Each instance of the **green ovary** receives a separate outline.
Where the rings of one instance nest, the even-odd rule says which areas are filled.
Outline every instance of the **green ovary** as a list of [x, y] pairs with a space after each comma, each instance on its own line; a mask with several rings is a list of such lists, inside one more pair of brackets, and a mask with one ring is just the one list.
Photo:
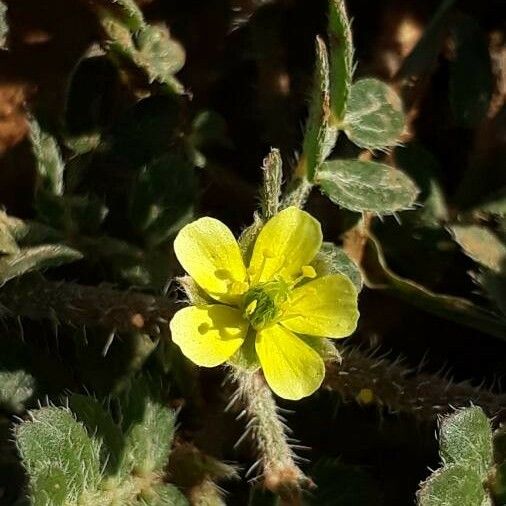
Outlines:
[[254, 286], [245, 295], [243, 301], [243, 315], [251, 324], [256, 330], [261, 329], [276, 321], [281, 316], [283, 307], [288, 298], [289, 285], [282, 280], [276, 280]]

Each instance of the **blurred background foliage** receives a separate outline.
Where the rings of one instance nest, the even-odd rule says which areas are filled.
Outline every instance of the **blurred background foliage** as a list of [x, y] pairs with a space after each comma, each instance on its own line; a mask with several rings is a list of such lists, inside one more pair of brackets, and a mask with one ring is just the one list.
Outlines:
[[[195, 371], [166, 340], [166, 318], [175, 295], [173, 276], [181, 274], [170, 245], [176, 232], [195, 216], [212, 215], [226, 222], [237, 234], [249, 223], [258, 204], [262, 160], [273, 146], [282, 153], [285, 181], [296, 168], [302, 149], [315, 67], [315, 36], [327, 33], [326, 0], [139, 0], [138, 4], [124, 0], [2, 0], [0, 8], [0, 316], [0, 504], [23, 504], [27, 480], [19, 455], [28, 471], [34, 504], [46, 504], [43, 485], [61, 487], [83, 504], [113, 504], [104, 491], [116, 490], [119, 504], [278, 504], [277, 496], [245, 481], [244, 473], [256, 460], [252, 445], [234, 446], [244, 429], [233, 413], [222, 412], [231, 393], [219, 370]], [[321, 221], [326, 240], [337, 244], [359, 266], [366, 285], [360, 295], [361, 320], [357, 332], [344, 343], [342, 378], [331, 376], [320, 393], [297, 404], [279, 403], [295, 412], [286, 416], [295, 438], [312, 450], [297, 452], [309, 461], [300, 465], [318, 487], [303, 499], [307, 505], [412, 505], [420, 482], [427, 480], [418, 495], [419, 504], [489, 504], [480, 485], [491, 467], [499, 477], [493, 488], [496, 504], [503, 504], [500, 432], [495, 432], [495, 455], [492, 451], [492, 432], [483, 412], [473, 412], [484, 435], [476, 445], [483, 460], [459, 462], [470, 471], [453, 468], [442, 423], [441, 451], [434, 436], [435, 415], [476, 401], [493, 419], [494, 429], [503, 421], [504, 397], [500, 380], [506, 372], [506, 29], [501, 0], [390, 0], [376, 3], [354, 0], [346, 3], [352, 26], [357, 80], [374, 77], [391, 86], [374, 91], [387, 108], [392, 131], [378, 143], [355, 122], [339, 138], [329, 157], [382, 163], [402, 170], [420, 189], [415, 206], [399, 204], [392, 212], [367, 212], [360, 228], [358, 210], [321, 179], [321, 187], [340, 208], [315, 189], [306, 208]], [[53, 447], [37, 429], [42, 418], [72, 435], [71, 443], [89, 450], [88, 477], [69, 491], [59, 465], [38, 466], [39, 452], [68, 452], [66, 445]], [[440, 464], [439, 450], [445, 464], [440, 471], [469, 486], [468, 502], [431, 502], [440, 478], [428, 477]], [[347, 109], [360, 118], [368, 94], [358, 86], [353, 86]], [[136, 438], [167, 451], [162, 455], [137, 453]], [[38, 450], [29, 446], [30, 436], [42, 442]], [[149, 485], [138, 486], [141, 474]], [[14, 426], [19, 453], [13, 443]]]

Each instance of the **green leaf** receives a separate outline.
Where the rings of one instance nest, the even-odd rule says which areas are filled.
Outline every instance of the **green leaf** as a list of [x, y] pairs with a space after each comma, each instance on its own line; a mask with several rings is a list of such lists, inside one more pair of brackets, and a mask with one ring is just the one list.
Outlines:
[[136, 60], [146, 71], [151, 81], [157, 81], [173, 85], [178, 91], [182, 92], [183, 90], [181, 86], [172, 76], [180, 70], [184, 66], [185, 60], [185, 52], [181, 45], [170, 37], [168, 30], [157, 27], [148, 26], [140, 32], [137, 39], [139, 50], [137, 54]]
[[45, 407], [30, 413], [31, 418], [18, 425], [15, 431], [16, 441], [23, 463], [30, 477], [32, 485], [38, 483], [40, 476], [46, 475], [48, 469], [58, 467], [63, 470], [69, 499], [76, 501], [84, 491], [92, 491], [96, 490], [101, 479], [100, 446], [98, 442], [90, 438], [83, 425], [77, 422], [69, 411], [54, 407]]
[[414, 215], [414, 220], [421, 225], [432, 227], [439, 227], [441, 223], [447, 221], [449, 214], [443, 189], [439, 181], [439, 175], [442, 171], [439, 163], [432, 154], [422, 146], [414, 141], [395, 150], [395, 158], [396, 164], [400, 169], [414, 180], [420, 190], [418, 200], [423, 206], [410, 214]]
[[82, 258], [82, 254], [76, 250], [66, 246], [57, 244], [53, 245], [44, 245], [22, 249], [16, 254], [0, 257], [0, 285], [9, 280], [32, 271], [44, 270], [48, 268], [79, 260]]
[[11, 233], [7, 224], [3, 222], [0, 216], [0, 255], [5, 254], [15, 254], [19, 252], [19, 248], [17, 244], [15, 239]]
[[491, 506], [492, 504], [482, 484], [482, 480], [479, 474], [475, 471], [462, 465], [453, 464], [439, 470], [432, 474], [428, 480], [422, 484], [420, 489], [417, 494], [417, 504], [420, 506]]
[[114, 422], [110, 413], [104, 409], [103, 405], [96, 399], [92, 397], [78, 394], [72, 394], [68, 400], [69, 406], [78, 422], [81, 422], [87, 429], [89, 433], [94, 435], [94, 439], [100, 441], [102, 454], [101, 461], [107, 463], [106, 474], [114, 474], [117, 470], [122, 455], [123, 439], [121, 431], [118, 425]]
[[492, 432], [488, 418], [480, 407], [470, 407], [458, 411], [442, 420], [439, 430], [440, 448], [440, 453], [445, 465], [454, 464], [465, 466], [475, 471], [483, 480], [492, 464], [493, 459]]
[[432, 292], [419, 284], [393, 273], [388, 267], [379, 243], [371, 234], [366, 252], [368, 269], [363, 272], [367, 286], [378, 289], [384, 289], [408, 303], [433, 314], [503, 339], [506, 339], [506, 321], [498, 317], [493, 313], [482, 308], [465, 299], [461, 298]]
[[385, 149], [398, 144], [405, 125], [405, 120], [401, 100], [392, 88], [377, 79], [367, 78], [358, 81], [352, 85], [344, 120], [344, 130], [351, 141], [360, 147], [370, 149]]
[[455, 239], [467, 255], [477, 262], [497, 273], [505, 268], [506, 256], [506, 246], [495, 233], [484, 227], [476, 225], [454, 225], [450, 228], [453, 233]]
[[64, 188], [63, 176], [65, 167], [56, 140], [50, 135], [42, 130], [36, 120], [33, 118], [30, 122], [30, 138], [32, 145], [32, 149], [35, 159], [38, 179], [37, 184], [39, 191], [42, 190], [54, 195], [62, 195]]
[[337, 137], [337, 129], [330, 126], [330, 97], [329, 64], [327, 50], [324, 42], [320, 37], [316, 37], [316, 61], [315, 68], [309, 113], [306, 125], [303, 144], [303, 153], [300, 163], [304, 165], [303, 172], [311, 182], [316, 172], [328, 156], [335, 144]]
[[450, 102], [455, 120], [459, 126], [472, 127], [485, 118], [488, 111], [494, 86], [494, 80], [487, 36], [473, 18], [460, 13], [456, 18], [451, 30], [455, 44], [456, 55], [450, 66]]
[[35, 378], [23, 370], [16, 370], [12, 371], [0, 370], [0, 406], [8, 411], [16, 413], [23, 411], [25, 403], [33, 396], [35, 389]]
[[330, 69], [330, 91], [331, 117], [330, 121], [333, 126], [339, 126], [344, 117], [353, 76], [353, 45], [350, 21], [347, 15], [344, 0], [329, 0], [329, 15], [328, 30], [330, 57], [329, 61]]
[[145, 165], [141, 171], [133, 189], [130, 210], [131, 221], [142, 234], [151, 247], [165, 241], [192, 217], [196, 188], [196, 179], [194, 169], [186, 159], [176, 154], [167, 154]]
[[108, 9], [99, 5], [95, 5], [101, 24], [109, 39], [106, 45], [107, 49], [118, 63], [125, 62], [141, 71], [147, 78], [150, 83], [156, 81], [165, 86], [167, 91], [178, 94], [184, 93], [184, 88], [173, 75], [183, 67], [185, 60], [185, 53], [181, 45], [170, 37], [168, 29], [150, 26], [144, 22], [141, 12], [128, 0], [120, 0], [116, 2], [121, 4], [127, 16], [118, 16], [114, 9]]
[[7, 19], [7, 8], [5, 4], [0, 0], [0, 49], [3, 49], [5, 45], [9, 30]]
[[144, 380], [136, 380], [122, 399], [123, 426], [125, 435], [122, 466], [122, 470], [130, 470], [144, 474], [152, 472], [161, 472], [167, 463], [175, 430], [176, 415], [174, 411], [162, 404], [153, 393], [151, 385]]
[[318, 254], [312, 264], [318, 274], [322, 275], [339, 273], [345, 275], [352, 281], [356, 288], [358, 293], [362, 290], [363, 284], [362, 275], [360, 269], [350, 257], [343, 250], [332, 243], [328, 242], [324, 242]]
[[30, 491], [31, 504], [34, 506], [65, 506], [68, 494], [69, 496], [68, 484], [68, 479], [62, 467], [50, 465], [39, 473], [31, 484]]
[[317, 182], [325, 194], [335, 203], [347, 209], [358, 212], [369, 211], [384, 215], [410, 208], [413, 204], [418, 194], [418, 189], [411, 179], [402, 172], [380, 163], [370, 161], [348, 160], [333, 160], [324, 163], [317, 177]]

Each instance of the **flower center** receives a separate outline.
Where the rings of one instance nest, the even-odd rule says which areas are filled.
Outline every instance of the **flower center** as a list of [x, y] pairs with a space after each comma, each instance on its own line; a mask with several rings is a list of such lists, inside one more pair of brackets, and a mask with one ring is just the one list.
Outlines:
[[245, 295], [243, 301], [243, 315], [251, 324], [255, 329], [259, 329], [263, 328], [277, 320], [282, 313], [283, 305], [287, 301], [290, 285], [282, 279], [279, 279], [256, 285], [249, 290]]

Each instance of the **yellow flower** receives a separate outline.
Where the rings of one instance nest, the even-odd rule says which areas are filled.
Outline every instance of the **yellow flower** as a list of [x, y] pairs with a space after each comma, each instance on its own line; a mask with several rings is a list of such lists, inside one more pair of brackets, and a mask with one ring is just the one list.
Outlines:
[[216, 219], [204, 217], [184, 227], [178, 234], [174, 243], [176, 256], [185, 270], [214, 301], [206, 305], [185, 307], [177, 312], [170, 323], [173, 340], [187, 357], [200, 366], [213, 367], [228, 361], [242, 346], [252, 349], [272, 390], [281, 397], [294, 400], [310, 395], [321, 385], [325, 372], [323, 360], [311, 336], [322, 338], [339, 338], [347, 336], [355, 330], [358, 317], [356, 289], [348, 278], [339, 274], [318, 276], [311, 264], [323, 244], [320, 223], [306, 212], [290, 206], [268, 221], [258, 234], [247, 269], [242, 257], [239, 245], [228, 227]]

